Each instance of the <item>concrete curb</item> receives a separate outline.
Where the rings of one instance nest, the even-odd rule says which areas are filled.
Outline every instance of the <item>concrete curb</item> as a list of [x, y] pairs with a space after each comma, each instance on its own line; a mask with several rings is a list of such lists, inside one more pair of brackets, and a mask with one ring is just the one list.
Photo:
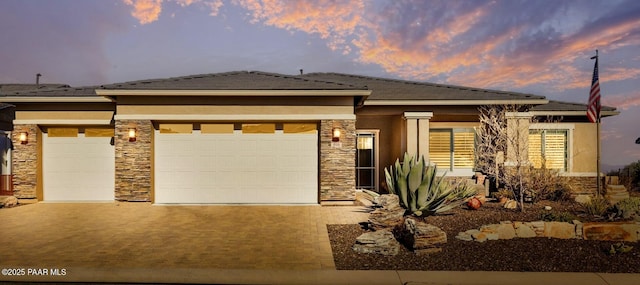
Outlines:
[[510, 285], [547, 284], [616, 285], [635, 285], [640, 284], [640, 274], [582, 273], [509, 272], [488, 272], [474, 271], [470, 272], [448, 271], [384, 271], [380, 270], [362, 271], [314, 270], [259, 270], [237, 269], [127, 269], [65, 268], [65, 275], [61, 276], [44, 275], [0, 276], [0, 281], [21, 282], [70, 282], [93, 283], [97, 282], [114, 283], [138, 283], [209, 284], [381, 284], [434, 285], [491, 284]]

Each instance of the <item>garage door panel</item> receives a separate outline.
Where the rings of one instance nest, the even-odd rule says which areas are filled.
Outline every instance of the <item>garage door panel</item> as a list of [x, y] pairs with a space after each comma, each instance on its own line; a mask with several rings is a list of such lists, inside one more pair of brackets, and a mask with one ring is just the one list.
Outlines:
[[115, 159], [114, 148], [110, 143], [111, 137], [85, 137], [82, 133], [75, 137], [50, 137], [44, 132], [43, 137], [43, 183], [44, 201], [112, 201], [114, 197], [115, 177]]
[[[317, 203], [317, 134], [282, 134], [281, 130], [271, 134], [244, 134], [240, 131], [236, 131], [232, 134], [203, 134], [196, 132], [179, 137], [173, 135], [156, 133], [155, 148], [155, 169], [156, 173], [155, 190], [156, 203]], [[177, 152], [172, 150], [178, 140], [183, 145], [191, 145], [192, 151]], [[174, 172], [180, 170], [179, 175]], [[185, 138], [191, 142], [185, 142]]]

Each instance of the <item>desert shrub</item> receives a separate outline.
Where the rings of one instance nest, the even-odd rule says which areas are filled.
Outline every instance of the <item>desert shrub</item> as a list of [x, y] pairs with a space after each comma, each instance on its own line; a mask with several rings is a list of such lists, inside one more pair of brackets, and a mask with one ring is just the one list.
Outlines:
[[603, 217], [608, 211], [610, 206], [609, 205], [606, 199], [605, 199], [601, 197], [597, 197], [592, 199], [588, 202], [581, 204], [582, 206], [583, 211], [587, 214], [592, 216]]
[[391, 194], [399, 195], [400, 205], [416, 216], [423, 216], [441, 213], [452, 209], [465, 203], [476, 194], [475, 189], [466, 183], [460, 183], [453, 185], [443, 180], [443, 176], [439, 177], [436, 175], [437, 171], [437, 166], [426, 163], [423, 156], [417, 160], [405, 153], [402, 165], [398, 158], [394, 165], [385, 168], [385, 176], [388, 189]]
[[640, 197], [632, 197], [625, 199], [618, 202], [611, 208], [613, 208], [612, 212], [616, 214], [616, 216], [624, 219], [628, 219], [635, 215], [640, 215]]
[[517, 198], [520, 194], [520, 182], [522, 182], [523, 193], [526, 200], [532, 202], [536, 202], [542, 200], [552, 200], [556, 201], [569, 200], [573, 191], [573, 187], [571, 182], [571, 178], [560, 176], [558, 171], [544, 168], [538, 169], [531, 167], [524, 167], [520, 169], [521, 181], [515, 169], [511, 169], [505, 170], [504, 181], [505, 187], [514, 193]]
[[626, 166], [617, 173], [620, 178], [621, 184], [625, 186], [628, 190], [633, 190], [637, 191], [640, 190], [640, 160], [630, 164]]
[[627, 245], [621, 242], [617, 242], [619, 243], [612, 244], [608, 250], [607, 253], [610, 255], [614, 255], [628, 252], [632, 250], [633, 248], [633, 246]]
[[510, 199], [514, 199], [515, 197], [513, 192], [504, 188], [501, 188], [497, 190], [498, 191], [492, 193], [492, 196], [495, 198], [499, 199], [503, 197], [506, 198]]

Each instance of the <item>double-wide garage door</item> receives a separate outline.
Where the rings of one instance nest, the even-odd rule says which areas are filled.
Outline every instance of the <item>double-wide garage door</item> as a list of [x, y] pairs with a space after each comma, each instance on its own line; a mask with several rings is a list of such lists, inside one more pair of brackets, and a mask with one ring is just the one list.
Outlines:
[[114, 147], [110, 142], [113, 135], [113, 129], [105, 128], [50, 128], [42, 135], [43, 169], [43, 200], [48, 201], [114, 201], [115, 161]]
[[203, 124], [193, 131], [192, 125], [160, 124], [154, 139], [154, 165], [155, 203], [251, 203], [262, 204], [301, 203], [318, 203], [318, 181], [318, 133], [315, 124]]

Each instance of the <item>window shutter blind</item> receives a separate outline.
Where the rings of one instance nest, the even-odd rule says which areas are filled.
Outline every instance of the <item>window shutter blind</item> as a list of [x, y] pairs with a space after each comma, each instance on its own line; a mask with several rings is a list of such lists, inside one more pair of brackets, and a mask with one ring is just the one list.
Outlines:
[[454, 131], [454, 168], [474, 168], [474, 154], [475, 144], [474, 146], [475, 133], [466, 130], [462, 131]]
[[544, 155], [546, 164], [546, 168], [551, 169], [558, 169], [563, 170], [565, 169], [566, 153], [566, 131], [551, 130], [547, 130], [545, 133]]
[[528, 149], [529, 161], [533, 164], [534, 168], [542, 168], [542, 133], [537, 130], [531, 130], [529, 136], [528, 140], [528, 144], [529, 148]]
[[439, 169], [451, 169], [451, 132], [447, 130], [430, 130], [429, 135], [429, 155], [431, 163], [435, 163]]

